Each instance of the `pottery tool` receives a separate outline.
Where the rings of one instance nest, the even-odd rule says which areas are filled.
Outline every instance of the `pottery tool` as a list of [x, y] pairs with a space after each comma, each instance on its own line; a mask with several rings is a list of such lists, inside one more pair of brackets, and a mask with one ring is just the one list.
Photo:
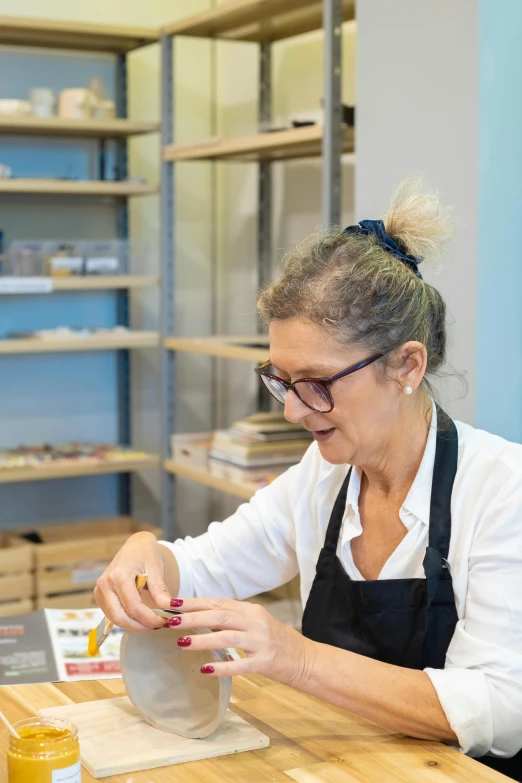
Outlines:
[[3, 712], [0, 711], [0, 719], [5, 725], [9, 731], [11, 735], [20, 740], [20, 736], [16, 731], [8, 720], [3, 713]]
[[[89, 657], [94, 657], [98, 655], [101, 646], [107, 638], [114, 626], [113, 622], [104, 617], [97, 627], [90, 632], [88, 638], [88, 653]], [[147, 575], [143, 574], [136, 577], [136, 587], [140, 595], [147, 582]]]

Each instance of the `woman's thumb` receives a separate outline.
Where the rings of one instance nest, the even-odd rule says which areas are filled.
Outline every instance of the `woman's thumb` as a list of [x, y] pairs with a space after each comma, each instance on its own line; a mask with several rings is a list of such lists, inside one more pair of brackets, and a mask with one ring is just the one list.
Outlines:
[[147, 585], [149, 593], [151, 597], [159, 608], [170, 608], [170, 602], [172, 597], [163, 579], [159, 573], [153, 573], [148, 575]]

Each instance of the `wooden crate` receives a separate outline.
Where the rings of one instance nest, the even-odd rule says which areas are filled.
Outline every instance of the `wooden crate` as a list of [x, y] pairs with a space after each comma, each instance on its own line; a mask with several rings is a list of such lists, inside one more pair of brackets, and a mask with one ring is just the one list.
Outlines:
[[98, 608], [91, 588], [89, 591], [84, 591], [77, 593], [73, 593], [58, 595], [52, 597], [44, 596], [36, 598], [36, 608], [41, 609], [45, 608], [50, 609], [72, 610]]
[[36, 583], [36, 608], [89, 608], [95, 605], [93, 594], [93, 589], [98, 578], [127, 539], [134, 533], [146, 530], [161, 538], [162, 530], [126, 517], [117, 517], [83, 522], [75, 522], [16, 531], [17, 541], [25, 533], [37, 533], [43, 543], [28, 544], [34, 560]]
[[14, 539], [8, 534], [1, 534], [0, 539], [0, 617], [10, 616], [29, 612], [34, 609], [35, 582], [34, 575], [34, 565], [32, 547], [28, 544]]

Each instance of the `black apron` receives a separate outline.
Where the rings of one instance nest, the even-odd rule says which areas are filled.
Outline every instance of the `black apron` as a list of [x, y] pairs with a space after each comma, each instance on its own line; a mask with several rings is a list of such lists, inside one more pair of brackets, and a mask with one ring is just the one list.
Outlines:
[[[448, 559], [451, 531], [451, 496], [457, 468], [458, 450], [458, 435], [454, 422], [437, 406], [438, 427], [430, 507], [429, 540], [423, 563], [425, 578], [352, 581], [337, 556], [337, 546], [346, 504], [346, 496], [351, 474], [350, 468], [336, 499], [316, 568], [316, 574], [304, 612], [302, 629], [305, 636], [315, 641], [330, 645], [391, 664], [413, 669], [444, 668], [446, 655], [458, 619]], [[522, 751], [509, 760], [486, 756], [479, 759], [482, 763], [522, 782]]]

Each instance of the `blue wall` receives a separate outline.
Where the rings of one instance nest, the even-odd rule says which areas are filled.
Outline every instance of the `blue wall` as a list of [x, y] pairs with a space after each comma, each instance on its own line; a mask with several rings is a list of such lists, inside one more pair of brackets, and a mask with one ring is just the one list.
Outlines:
[[[55, 442], [78, 439], [115, 441], [117, 437], [116, 396], [116, 361], [113, 353], [64, 354], [0, 356], [0, 448], [22, 443]], [[0, 485], [0, 527], [117, 514], [117, 478], [110, 476], [69, 480]], [[0, 225], [6, 244], [13, 239], [39, 239], [111, 238], [116, 236], [116, 202], [103, 199], [11, 198], [0, 196]], [[102, 79], [109, 96], [114, 98], [115, 62], [111, 56], [0, 48], [0, 98], [27, 98], [31, 87], [49, 86], [58, 91], [68, 87], [87, 86], [92, 75]], [[103, 292], [29, 297], [0, 297], [0, 338], [8, 331], [20, 331], [64, 325], [75, 326], [110, 327], [116, 323], [115, 294]], [[87, 140], [49, 139], [0, 137], [0, 162], [10, 165], [16, 176], [97, 178], [96, 141]]]
[[478, 292], [476, 426], [522, 443], [522, 99], [522, 2], [518, 0], [480, 0], [480, 152]]

